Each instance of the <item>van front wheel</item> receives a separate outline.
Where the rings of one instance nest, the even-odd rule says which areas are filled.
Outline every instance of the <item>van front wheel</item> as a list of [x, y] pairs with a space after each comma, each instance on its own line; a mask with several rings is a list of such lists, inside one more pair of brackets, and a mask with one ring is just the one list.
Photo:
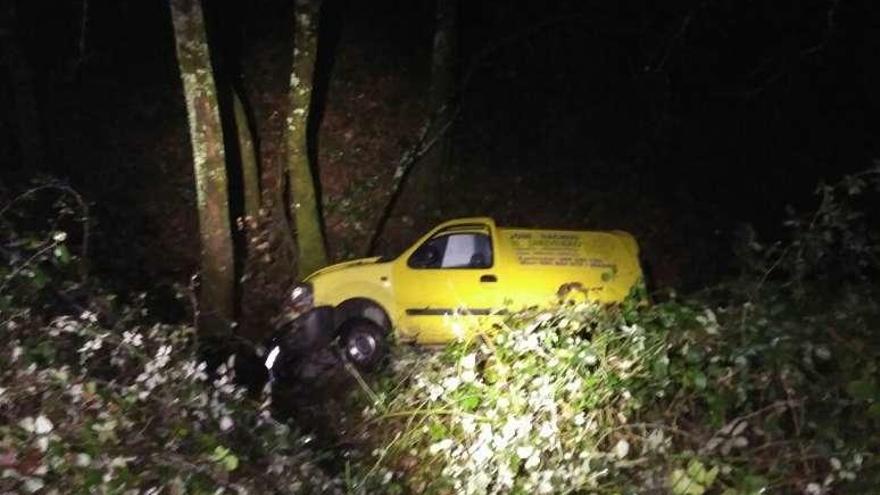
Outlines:
[[373, 371], [380, 365], [387, 352], [387, 342], [385, 333], [381, 327], [368, 319], [353, 319], [344, 324], [339, 336], [339, 344], [345, 358], [362, 371]]

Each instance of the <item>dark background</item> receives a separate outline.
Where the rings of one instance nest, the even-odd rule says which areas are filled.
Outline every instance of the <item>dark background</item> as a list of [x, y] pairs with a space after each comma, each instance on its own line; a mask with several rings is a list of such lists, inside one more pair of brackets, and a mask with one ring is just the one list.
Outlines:
[[[816, 183], [869, 167], [877, 155], [880, 30], [873, 1], [816, 0], [766, 1], [723, 0], [696, 2], [606, 1], [517, 2], [488, 0], [460, 2], [458, 33], [461, 113], [452, 130], [453, 158], [438, 183], [443, 199], [431, 218], [405, 219], [404, 224], [420, 226], [440, 218], [476, 214], [494, 216], [501, 224], [626, 229], [636, 234], [660, 284], [695, 289], [735, 269], [730, 256], [747, 222], [765, 239], [781, 238], [786, 206], [802, 211], [813, 207]], [[167, 2], [126, 0], [35, 0], [11, 2], [16, 15], [3, 26], [20, 45], [31, 68], [46, 161], [38, 165], [22, 164], [9, 63], [0, 76], [0, 184], [5, 191], [21, 191], [34, 178], [47, 175], [69, 182], [92, 203], [97, 223], [94, 264], [109, 277], [138, 288], [185, 279], [196, 267], [197, 237], [188, 135]], [[315, 141], [332, 256], [338, 260], [362, 253], [385, 201], [380, 201], [400, 153], [414, 141], [427, 112], [434, 2], [426, 0], [325, 1], [321, 27]], [[277, 160], [293, 37], [292, 2], [279, 0], [235, 1], [205, 1], [219, 84], [242, 87], [251, 109], [263, 161]], [[411, 233], [393, 227], [387, 234], [386, 249], [408, 242]]]

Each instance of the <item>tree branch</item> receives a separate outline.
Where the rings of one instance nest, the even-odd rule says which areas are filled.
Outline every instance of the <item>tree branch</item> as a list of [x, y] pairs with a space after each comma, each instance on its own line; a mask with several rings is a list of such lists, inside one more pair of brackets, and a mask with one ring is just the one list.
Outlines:
[[33, 196], [41, 191], [52, 190], [59, 191], [64, 195], [68, 195], [74, 198], [80, 211], [80, 215], [78, 219], [82, 226], [82, 236], [80, 248], [80, 271], [81, 281], [85, 281], [88, 275], [88, 255], [90, 231], [90, 225], [89, 208], [87, 203], [78, 192], [71, 187], [64, 184], [53, 183], [39, 186], [30, 189], [20, 194], [7, 203], [0, 211], [0, 219], [11, 210], [14, 205], [22, 200]]
[[391, 190], [388, 201], [383, 209], [366, 250], [366, 256], [373, 254], [401, 194], [407, 178], [423, 156], [446, 134], [461, 113], [463, 97], [473, 77], [487, 59], [498, 50], [532, 36], [559, 24], [579, 22], [585, 19], [586, 15], [575, 15], [573, 16], [557, 16], [527, 27], [502, 38], [486, 46], [474, 56], [467, 70], [459, 83], [459, 87], [451, 101], [451, 105], [441, 108], [427, 119], [421, 128], [417, 142], [408, 149], [404, 151], [398, 161], [392, 181]]

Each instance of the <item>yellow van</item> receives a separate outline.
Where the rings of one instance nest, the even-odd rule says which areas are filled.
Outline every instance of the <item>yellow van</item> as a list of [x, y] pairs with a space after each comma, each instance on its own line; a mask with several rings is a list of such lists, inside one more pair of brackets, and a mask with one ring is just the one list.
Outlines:
[[398, 340], [427, 344], [440, 344], [467, 337], [501, 313], [536, 305], [545, 305], [573, 295], [604, 303], [621, 302], [642, 278], [637, 243], [631, 235], [621, 231], [599, 232], [550, 230], [498, 227], [490, 217], [454, 219], [435, 227], [395, 259], [368, 258], [336, 264], [317, 271], [293, 288], [289, 301], [288, 315], [305, 318], [303, 338], [310, 342], [331, 340], [338, 335], [343, 352], [355, 365], [368, 369], [378, 363], [386, 349], [388, 336], [393, 330]]

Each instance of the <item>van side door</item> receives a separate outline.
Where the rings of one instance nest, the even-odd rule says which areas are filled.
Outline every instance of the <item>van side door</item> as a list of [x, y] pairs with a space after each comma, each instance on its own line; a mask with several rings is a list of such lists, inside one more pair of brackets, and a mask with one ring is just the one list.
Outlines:
[[398, 313], [398, 326], [402, 337], [415, 339], [419, 343], [444, 343], [470, 334], [482, 320], [500, 306], [501, 299], [498, 287], [497, 263], [490, 228], [478, 225], [458, 225], [439, 231], [424, 241], [407, 256], [400, 257], [394, 268], [395, 296]]

